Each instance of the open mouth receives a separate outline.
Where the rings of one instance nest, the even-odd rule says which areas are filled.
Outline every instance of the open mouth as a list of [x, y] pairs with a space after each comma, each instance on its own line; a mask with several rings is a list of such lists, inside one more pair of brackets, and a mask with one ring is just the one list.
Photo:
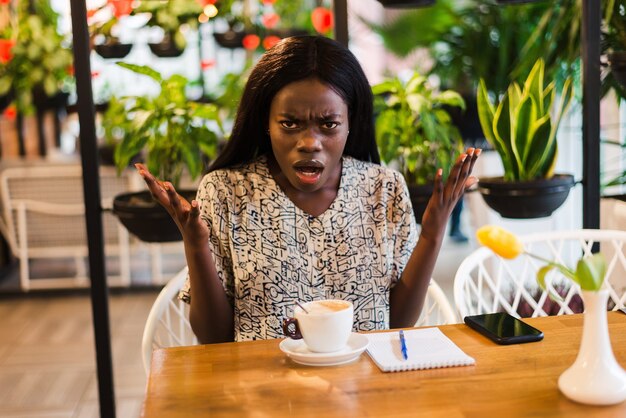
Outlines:
[[294, 165], [294, 169], [296, 173], [300, 180], [306, 183], [313, 183], [317, 181], [321, 175], [324, 169], [324, 165], [320, 162], [315, 160], [303, 160], [295, 163]]

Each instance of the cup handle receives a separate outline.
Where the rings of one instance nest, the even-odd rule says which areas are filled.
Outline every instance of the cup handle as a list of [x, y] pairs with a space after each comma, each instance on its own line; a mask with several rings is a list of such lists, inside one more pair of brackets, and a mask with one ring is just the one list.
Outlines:
[[296, 318], [288, 318], [283, 321], [283, 331], [285, 335], [293, 339], [302, 339], [301, 333], [299, 329], [298, 322]]

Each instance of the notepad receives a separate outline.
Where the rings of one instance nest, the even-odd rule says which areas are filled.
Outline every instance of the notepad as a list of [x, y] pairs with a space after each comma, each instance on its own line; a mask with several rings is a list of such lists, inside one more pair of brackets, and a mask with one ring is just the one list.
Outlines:
[[400, 346], [399, 335], [397, 331], [378, 333], [365, 334], [369, 341], [367, 352], [373, 360], [383, 372], [390, 372], [449, 367], [471, 365], [475, 364], [475, 360], [464, 352], [452, 341], [437, 328], [425, 328], [404, 331], [408, 355], [408, 359], [404, 361]]

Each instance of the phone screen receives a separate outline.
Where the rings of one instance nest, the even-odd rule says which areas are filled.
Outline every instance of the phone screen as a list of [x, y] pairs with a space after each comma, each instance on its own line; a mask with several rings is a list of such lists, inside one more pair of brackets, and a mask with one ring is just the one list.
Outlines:
[[500, 344], [511, 344], [538, 341], [543, 338], [543, 333], [539, 330], [533, 327], [505, 312], [485, 314], [465, 317], [465, 323], [472, 328], [496, 342]]

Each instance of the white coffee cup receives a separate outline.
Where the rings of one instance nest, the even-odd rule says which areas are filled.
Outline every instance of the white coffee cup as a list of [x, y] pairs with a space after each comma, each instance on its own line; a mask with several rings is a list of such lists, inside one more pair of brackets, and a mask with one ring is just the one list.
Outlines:
[[297, 306], [294, 311], [294, 318], [289, 318], [284, 321], [283, 328], [286, 335], [293, 339], [298, 339], [302, 338], [310, 351], [322, 353], [334, 352], [345, 348], [352, 331], [353, 321], [353, 307], [352, 302], [335, 299], [314, 301], [303, 304], [307, 312]]

